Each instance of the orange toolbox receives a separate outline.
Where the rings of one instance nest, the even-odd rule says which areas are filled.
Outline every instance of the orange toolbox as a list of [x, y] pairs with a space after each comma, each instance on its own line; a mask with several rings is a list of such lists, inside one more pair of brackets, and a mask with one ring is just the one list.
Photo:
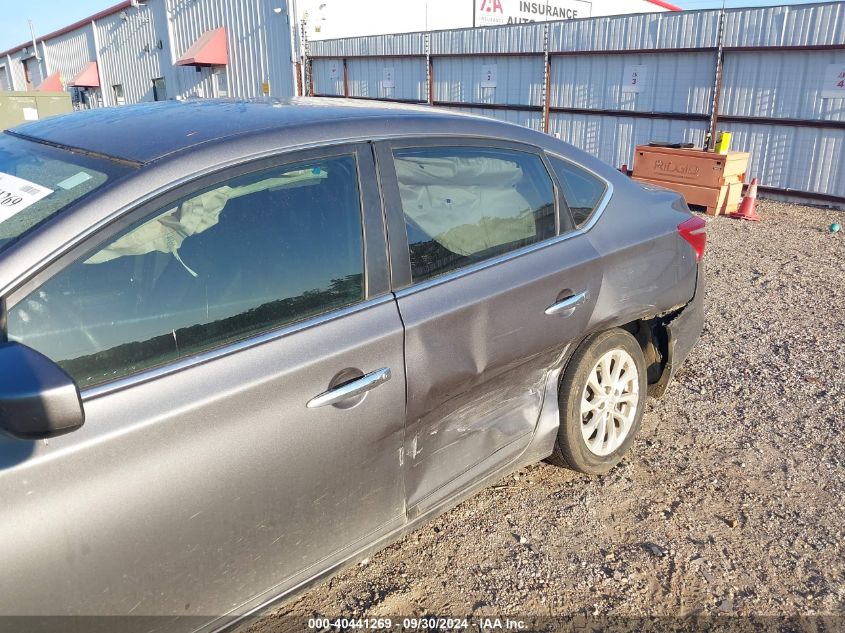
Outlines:
[[728, 152], [723, 154], [693, 149], [640, 145], [635, 148], [635, 153], [632, 177], [636, 180], [665, 187], [681, 193], [688, 204], [704, 206], [708, 215], [728, 214], [737, 211], [741, 201], [743, 185], [750, 155], [745, 152]]

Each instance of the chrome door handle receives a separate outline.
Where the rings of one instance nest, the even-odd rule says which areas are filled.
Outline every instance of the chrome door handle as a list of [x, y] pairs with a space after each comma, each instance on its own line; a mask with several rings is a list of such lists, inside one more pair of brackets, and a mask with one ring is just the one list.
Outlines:
[[365, 375], [360, 378], [353, 380], [335, 388], [327, 390], [311, 399], [307, 404], [307, 408], [316, 408], [324, 406], [336, 404], [343, 401], [366, 392], [390, 380], [391, 376], [391, 372], [390, 368], [385, 367]]
[[547, 315], [570, 316], [576, 307], [582, 304], [586, 299], [587, 295], [587, 291], [585, 290], [553, 304], [545, 310], [545, 314]]

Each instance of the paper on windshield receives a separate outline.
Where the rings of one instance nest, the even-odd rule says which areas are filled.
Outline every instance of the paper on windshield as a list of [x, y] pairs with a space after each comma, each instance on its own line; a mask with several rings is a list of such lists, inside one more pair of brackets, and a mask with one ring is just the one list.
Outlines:
[[6, 173], [0, 172], [0, 223], [4, 222], [52, 193], [53, 190]]

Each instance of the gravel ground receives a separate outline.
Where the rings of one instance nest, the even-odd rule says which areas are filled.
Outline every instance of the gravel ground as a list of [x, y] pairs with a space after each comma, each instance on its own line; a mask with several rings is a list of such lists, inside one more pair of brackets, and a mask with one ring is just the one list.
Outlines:
[[760, 224], [708, 217], [706, 324], [703, 336], [663, 399], [649, 401], [641, 434], [630, 455], [606, 477], [590, 478], [544, 464], [531, 466], [485, 490], [409, 536], [251, 625], [251, 633], [268, 633], [290, 629], [291, 616], [397, 617], [425, 614], [447, 616], [675, 616], [679, 615], [838, 616], [835, 628], [845, 627], [845, 444], [845, 233], [828, 234], [828, 225], [845, 217], [842, 212], [761, 200]]

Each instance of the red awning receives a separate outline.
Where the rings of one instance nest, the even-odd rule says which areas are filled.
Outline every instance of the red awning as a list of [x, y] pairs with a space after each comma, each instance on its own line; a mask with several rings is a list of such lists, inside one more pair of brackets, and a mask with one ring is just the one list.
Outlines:
[[57, 72], [50, 75], [40, 84], [34, 89], [38, 91], [44, 91], [59, 92], [64, 90], [59, 72]]
[[68, 83], [68, 86], [83, 88], [100, 88], [100, 81], [97, 63], [95, 61], [91, 61], [84, 67], [80, 73], [75, 76], [73, 80]]
[[225, 26], [217, 29], [205, 32], [184, 54], [176, 63], [176, 65], [215, 66], [228, 65], [228, 57], [226, 33]]

